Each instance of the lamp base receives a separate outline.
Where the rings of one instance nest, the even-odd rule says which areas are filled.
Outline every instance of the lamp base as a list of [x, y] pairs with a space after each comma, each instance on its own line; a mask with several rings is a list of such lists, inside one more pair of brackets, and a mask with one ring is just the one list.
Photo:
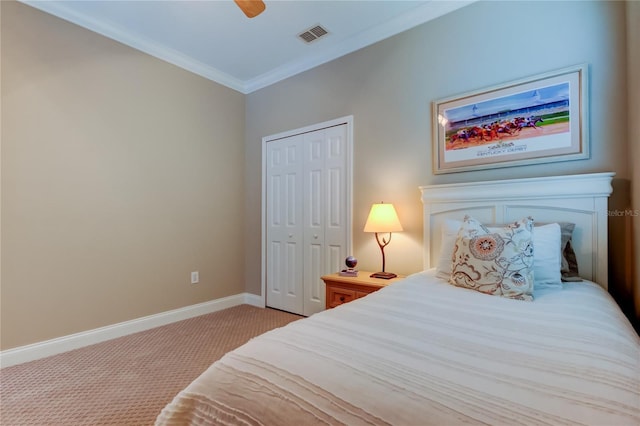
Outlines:
[[384, 272], [377, 272], [370, 275], [371, 278], [390, 279], [395, 278], [398, 276], [394, 273]]

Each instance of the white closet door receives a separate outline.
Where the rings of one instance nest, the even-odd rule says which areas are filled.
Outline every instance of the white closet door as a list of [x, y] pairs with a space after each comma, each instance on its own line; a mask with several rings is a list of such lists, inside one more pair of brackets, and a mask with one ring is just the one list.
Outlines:
[[267, 305], [279, 309], [301, 314], [303, 310], [303, 298], [302, 275], [304, 263], [303, 258], [302, 208], [303, 192], [302, 181], [303, 159], [303, 136], [300, 135], [268, 143], [266, 151], [267, 169], [266, 219], [267, 229]]
[[304, 208], [303, 212], [304, 230], [303, 238], [305, 267], [303, 271], [304, 279], [304, 304], [303, 314], [308, 316], [325, 309], [325, 286], [320, 276], [339, 270], [346, 256], [348, 229], [346, 225], [347, 213], [346, 144], [346, 124], [305, 134], [304, 143], [305, 160], [304, 173]]
[[[325, 239], [325, 261], [323, 275], [338, 271], [345, 267], [344, 260], [349, 255], [348, 248], [350, 229], [349, 221], [350, 215], [349, 191], [350, 187], [347, 163], [348, 154], [347, 131], [347, 126], [343, 125], [326, 129], [326, 143], [327, 149], [325, 163], [326, 176]], [[321, 287], [324, 292], [324, 283], [320, 280]]]
[[324, 305], [324, 286], [320, 286], [317, 282], [323, 274], [325, 255], [324, 249], [325, 233], [325, 207], [324, 203], [326, 190], [325, 183], [325, 161], [326, 153], [325, 130], [319, 130], [304, 135], [305, 166], [304, 171], [304, 206], [303, 210], [304, 234], [303, 238], [305, 267], [303, 271], [303, 281], [304, 293], [303, 314], [307, 316], [320, 311]]
[[272, 307], [308, 316], [325, 309], [325, 286], [320, 276], [340, 270], [347, 255], [349, 240], [349, 198], [350, 182], [347, 162], [348, 156], [347, 123], [267, 141], [265, 149], [266, 161], [265, 227], [266, 231], [266, 305]]

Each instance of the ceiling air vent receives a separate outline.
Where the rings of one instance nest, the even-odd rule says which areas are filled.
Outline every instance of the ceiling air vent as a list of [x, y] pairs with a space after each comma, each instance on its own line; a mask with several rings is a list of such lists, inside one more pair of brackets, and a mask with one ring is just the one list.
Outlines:
[[328, 34], [328, 31], [321, 26], [317, 25], [299, 34], [298, 37], [306, 43], [310, 43]]

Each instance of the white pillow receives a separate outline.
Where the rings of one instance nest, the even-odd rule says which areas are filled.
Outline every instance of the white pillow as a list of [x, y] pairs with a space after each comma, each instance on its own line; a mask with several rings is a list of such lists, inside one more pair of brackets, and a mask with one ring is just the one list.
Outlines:
[[[561, 232], [559, 224], [552, 223], [544, 225], [534, 226], [533, 238], [534, 252], [534, 262], [533, 267], [535, 288], [562, 288], [561, 277]], [[441, 248], [440, 255], [436, 267], [436, 276], [449, 281], [452, 270], [452, 255], [458, 231], [462, 225], [462, 221], [446, 219], [442, 227]], [[500, 227], [488, 227], [493, 232]]]
[[561, 250], [561, 231], [559, 223], [552, 223], [539, 226], [534, 226], [533, 238], [534, 254], [534, 263], [533, 267], [534, 275], [534, 285], [536, 289], [547, 288], [562, 288], [561, 277], [561, 261], [562, 257]]
[[453, 251], [457, 236], [457, 234], [463, 222], [456, 220], [446, 219], [441, 230], [441, 245], [440, 256], [436, 268], [436, 276], [448, 281], [451, 275], [452, 269], [452, 260]]

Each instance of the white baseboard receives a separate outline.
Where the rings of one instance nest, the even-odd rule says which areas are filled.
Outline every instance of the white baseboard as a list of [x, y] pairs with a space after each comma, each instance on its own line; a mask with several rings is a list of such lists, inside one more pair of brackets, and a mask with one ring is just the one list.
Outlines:
[[248, 293], [244, 293], [244, 303], [247, 304], [258, 307], [264, 308], [266, 307], [265, 300], [263, 296]]
[[90, 330], [23, 346], [6, 350], [0, 352], [0, 367], [7, 367], [57, 354], [123, 336], [206, 314], [242, 304], [248, 304], [259, 307], [266, 307], [262, 296], [246, 293], [239, 294], [197, 304], [140, 318]]

